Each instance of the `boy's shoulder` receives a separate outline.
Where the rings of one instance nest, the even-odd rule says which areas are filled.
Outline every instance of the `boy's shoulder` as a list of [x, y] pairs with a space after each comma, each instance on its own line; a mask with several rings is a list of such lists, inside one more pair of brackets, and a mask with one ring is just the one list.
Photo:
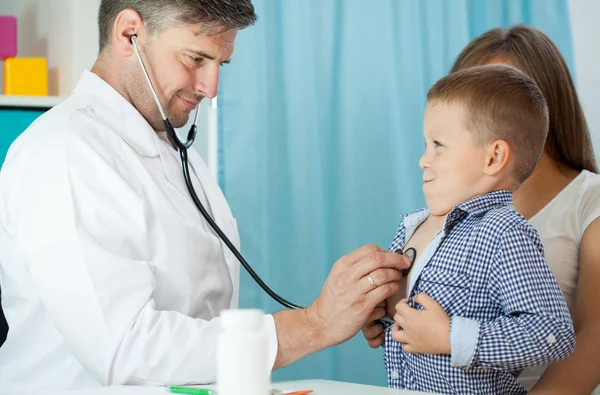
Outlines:
[[517, 212], [513, 204], [513, 198], [512, 191], [506, 190], [500, 190], [477, 196], [457, 205], [449, 214], [450, 225], [464, 221], [461, 233], [468, 232], [471, 236], [475, 236], [478, 244], [484, 243], [493, 248], [505, 242], [514, 243], [528, 243], [532, 242], [537, 245], [542, 244], [535, 228], [526, 220], [524, 216]]
[[512, 204], [508, 204], [500, 206], [493, 207], [485, 211], [480, 214], [480, 222], [485, 224], [489, 227], [492, 227], [498, 229], [509, 229], [514, 227], [523, 225], [526, 226], [531, 226], [524, 217], [523, 215], [516, 211], [516, 210]]
[[517, 233], [522, 234], [528, 239], [532, 241], [536, 244], [542, 244], [536, 228], [528, 222], [523, 215], [516, 211], [512, 204], [508, 204], [501, 206], [492, 208], [480, 214], [480, 218], [477, 224], [477, 231], [482, 233], [486, 236], [492, 237], [499, 241], [509, 238], [516, 239], [511, 236]]
[[494, 229], [494, 231], [506, 230], [519, 226], [530, 226], [527, 221], [521, 214], [517, 212], [513, 205], [512, 192], [507, 190], [501, 190], [497, 191], [493, 191], [483, 195], [477, 196], [457, 205], [448, 216], [460, 220], [470, 217], [473, 223], [485, 225], [486, 229]]

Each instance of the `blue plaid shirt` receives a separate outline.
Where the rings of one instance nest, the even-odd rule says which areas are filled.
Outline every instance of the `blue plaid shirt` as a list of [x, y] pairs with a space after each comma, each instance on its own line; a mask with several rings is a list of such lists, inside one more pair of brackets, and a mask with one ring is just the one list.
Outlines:
[[[423, 309], [413, 301], [416, 294], [425, 292], [440, 304], [451, 318], [450, 336], [452, 355], [413, 354], [404, 352], [400, 344], [391, 338], [392, 319], [383, 319], [386, 325], [384, 359], [390, 387], [450, 394], [526, 394], [525, 390], [516, 379], [524, 367], [550, 363], [568, 357], [574, 350], [575, 336], [570, 315], [561, 291], [544, 258], [542, 245], [536, 230], [513, 208], [511, 191], [496, 191], [469, 200], [454, 207], [447, 217], [441, 232], [417, 260], [412, 271], [408, 303], [412, 308]], [[403, 248], [416, 229], [428, 216], [427, 209], [405, 215], [389, 250]]]

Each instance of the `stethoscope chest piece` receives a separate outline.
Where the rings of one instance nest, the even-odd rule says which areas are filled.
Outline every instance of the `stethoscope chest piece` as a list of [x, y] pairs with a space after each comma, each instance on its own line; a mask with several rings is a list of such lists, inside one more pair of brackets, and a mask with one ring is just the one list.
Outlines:
[[411, 247], [406, 250], [407, 251], [402, 251], [402, 249], [398, 249], [393, 252], [397, 253], [401, 255], [404, 255], [409, 258], [410, 262], [410, 266], [408, 268], [400, 270], [401, 274], [402, 273], [403, 277], [406, 277], [410, 272], [414, 264], [417, 252], [416, 253], [416, 249]]

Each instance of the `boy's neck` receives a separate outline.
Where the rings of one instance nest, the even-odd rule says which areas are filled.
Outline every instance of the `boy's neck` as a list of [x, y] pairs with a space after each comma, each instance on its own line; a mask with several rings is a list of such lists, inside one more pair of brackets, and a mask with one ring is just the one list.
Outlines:
[[518, 188], [519, 184], [512, 176], [504, 176], [506, 177], [501, 177], [496, 181], [492, 182], [484, 191], [481, 195], [493, 192], [504, 190], [512, 191], [513, 192]]
[[431, 214], [426, 218], [427, 226], [433, 228], [441, 230], [443, 226], [448, 215], [448, 213], [444, 215], [437, 215]]
[[478, 188], [478, 193], [476, 193], [467, 200], [468, 200], [494, 192], [505, 190], [513, 192], [520, 186], [512, 177], [507, 176], [503, 176], [486, 182]]

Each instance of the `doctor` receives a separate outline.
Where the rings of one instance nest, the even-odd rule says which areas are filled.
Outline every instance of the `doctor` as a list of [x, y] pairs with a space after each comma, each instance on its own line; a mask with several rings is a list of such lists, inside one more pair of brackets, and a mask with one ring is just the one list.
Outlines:
[[[137, 42], [163, 107], [175, 127], [183, 126], [202, 99], [216, 97], [220, 65], [231, 60], [237, 31], [254, 23], [256, 17], [250, 0], [102, 0], [99, 14], [100, 54], [92, 70], [84, 73], [72, 96], [39, 118], [13, 143], [0, 174], [0, 276], [4, 309], [10, 329], [6, 343], [0, 349], [0, 391], [21, 392], [43, 389], [68, 389], [117, 384], [154, 385], [210, 382], [215, 379], [215, 346], [219, 330], [219, 311], [237, 306], [240, 265], [206, 224], [191, 201], [182, 176], [178, 156], [164, 134], [161, 119], [129, 38], [137, 34]], [[319, 297], [305, 310], [283, 311], [264, 316], [270, 340], [270, 357], [273, 368], [282, 367], [321, 349], [346, 341], [368, 322], [385, 314], [377, 305], [397, 290], [398, 270], [407, 266], [404, 258], [367, 245], [336, 261]], [[199, 156], [189, 151], [194, 186], [214, 219], [235, 244], [239, 244], [236, 225], [225, 199]]]

